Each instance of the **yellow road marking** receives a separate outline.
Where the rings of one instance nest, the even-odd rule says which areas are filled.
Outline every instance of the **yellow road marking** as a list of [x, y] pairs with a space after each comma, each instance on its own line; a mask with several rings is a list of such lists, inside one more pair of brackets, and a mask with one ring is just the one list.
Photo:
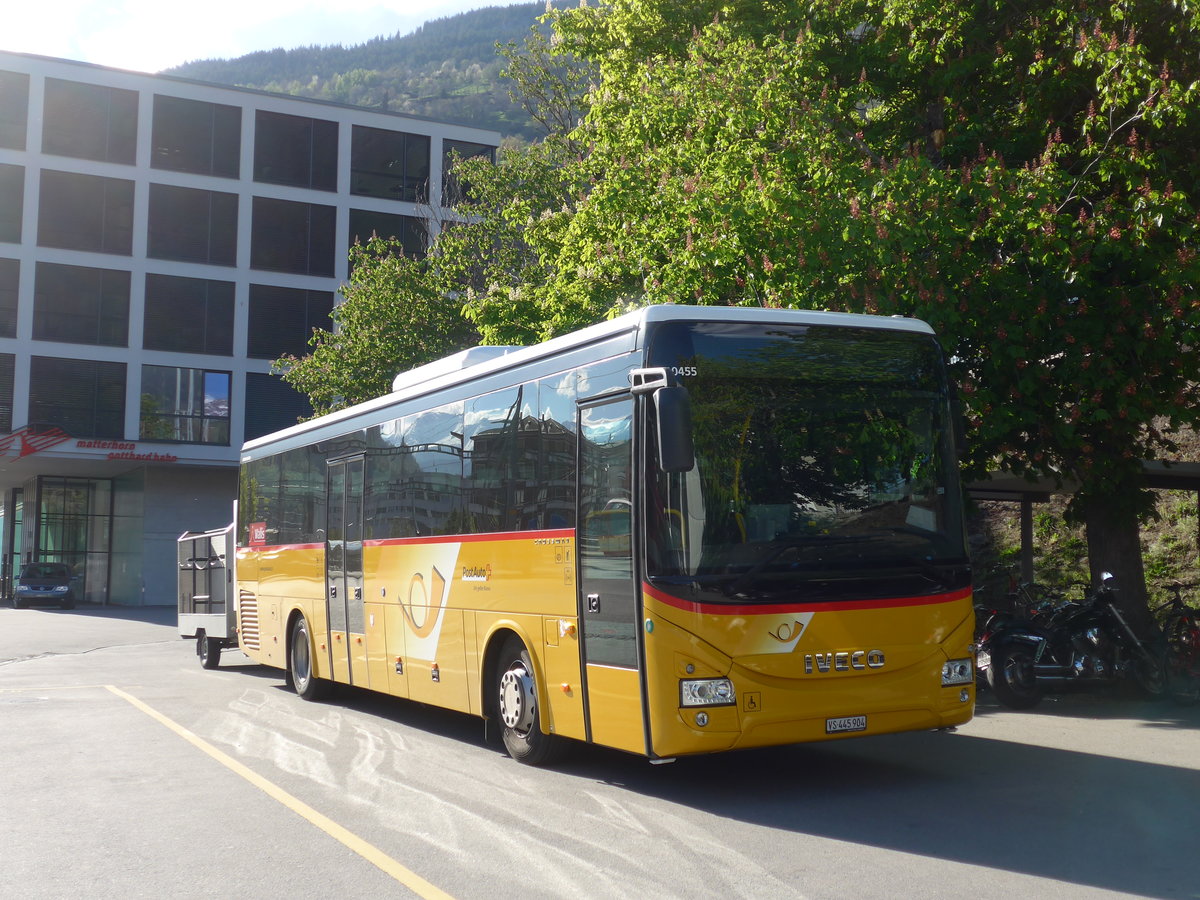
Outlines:
[[43, 686], [29, 687], [7, 688], [0, 688], [0, 694], [19, 693], [48, 692], [59, 691], [90, 690], [101, 689], [108, 686], [101, 684], [86, 685], [88, 684], [81, 684], [79, 685]]
[[106, 689], [131, 704], [276, 800], [311, 823], [378, 868], [426, 900], [452, 900], [451, 896], [422, 878], [376, 847], [327, 817], [182, 726], [131, 695], [112, 685], [104, 685]]

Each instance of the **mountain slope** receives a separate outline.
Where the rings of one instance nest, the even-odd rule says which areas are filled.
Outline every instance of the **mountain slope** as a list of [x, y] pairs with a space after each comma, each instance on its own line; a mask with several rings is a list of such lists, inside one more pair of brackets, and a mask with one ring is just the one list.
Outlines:
[[198, 60], [165, 70], [162, 74], [280, 92], [456, 122], [497, 130], [507, 135], [531, 139], [539, 137], [536, 127], [508, 96], [509, 85], [500, 75], [503, 61], [496, 53], [496, 43], [522, 42], [545, 10], [545, 2], [529, 2], [503, 7], [489, 7], [431, 21], [408, 34], [376, 38], [358, 46], [319, 46], [261, 51], [233, 59]]

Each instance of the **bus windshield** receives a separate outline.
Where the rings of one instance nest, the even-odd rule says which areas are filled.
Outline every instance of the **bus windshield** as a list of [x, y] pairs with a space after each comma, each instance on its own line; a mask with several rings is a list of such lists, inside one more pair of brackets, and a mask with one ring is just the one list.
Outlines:
[[964, 586], [967, 562], [947, 387], [940, 349], [931, 335], [909, 331], [805, 325], [780, 327], [723, 323], [669, 323], [659, 329], [652, 340], [649, 365], [665, 367], [675, 381], [687, 387], [691, 401], [696, 464], [691, 472], [653, 474], [646, 498], [648, 575], [659, 587], [684, 586], [716, 602], [779, 602], [784, 599], [829, 600], [938, 593]]

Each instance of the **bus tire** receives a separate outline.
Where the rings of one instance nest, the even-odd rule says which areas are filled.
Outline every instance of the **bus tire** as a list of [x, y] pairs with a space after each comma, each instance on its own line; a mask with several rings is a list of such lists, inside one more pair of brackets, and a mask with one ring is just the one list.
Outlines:
[[200, 629], [197, 633], [197, 654], [204, 669], [216, 669], [219, 665], [221, 649], [220, 640], [207, 637], [204, 631]]
[[288, 652], [288, 671], [290, 684], [300, 698], [310, 701], [319, 701], [329, 694], [329, 682], [314, 676], [312, 663], [313, 657], [312, 644], [307, 623], [303, 615], [299, 615], [293, 622]]
[[543, 732], [538, 699], [538, 688], [530, 655], [522, 642], [514, 637], [507, 640], [502, 649], [498, 662], [494, 687], [495, 709], [501, 728], [502, 739], [507, 752], [514, 761], [533, 766], [546, 765], [559, 757], [564, 749], [563, 739]]

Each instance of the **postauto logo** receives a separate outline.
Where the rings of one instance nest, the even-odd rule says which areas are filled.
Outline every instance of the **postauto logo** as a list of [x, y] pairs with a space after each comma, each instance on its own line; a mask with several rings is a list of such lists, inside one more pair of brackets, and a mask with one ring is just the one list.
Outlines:
[[490, 564], [478, 567], [465, 566], [462, 568], [461, 581], [466, 582], [485, 582], [490, 581], [492, 574], [492, 568]]

